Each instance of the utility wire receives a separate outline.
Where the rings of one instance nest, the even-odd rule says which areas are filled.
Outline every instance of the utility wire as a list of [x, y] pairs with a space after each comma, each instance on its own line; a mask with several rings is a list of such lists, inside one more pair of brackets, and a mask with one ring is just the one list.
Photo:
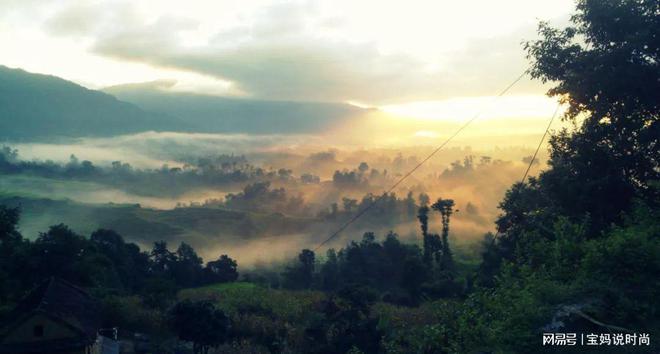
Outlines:
[[532, 166], [536, 159], [537, 155], [544, 140], [549, 131], [550, 128], [559, 110], [561, 104], [559, 102], [553, 114], [543, 135], [540, 140], [538, 145], [528, 166], [522, 178], [520, 184], [524, 184], [525, 181]]
[[[533, 164], [544, 140], [549, 131], [550, 127], [558, 113], [561, 103], [558, 103], [545, 131], [543, 135], [529, 164], [520, 182], [521, 186], [524, 183]], [[494, 236], [493, 242], [502, 234], [498, 230]]]
[[[385, 192], [384, 195], [391, 193], [395, 188], [418, 169], [444, 147], [469, 125], [480, 117], [484, 110], [482, 109], [464, 124], [439, 146], [413, 168], [404, 175]], [[316, 247], [314, 249], [315, 253], [320, 248], [326, 244], [358, 219], [379, 202], [383, 199], [383, 194], [357, 213]], [[493, 101], [504, 95], [530, 71], [527, 69], [496, 96], [493, 99]]]

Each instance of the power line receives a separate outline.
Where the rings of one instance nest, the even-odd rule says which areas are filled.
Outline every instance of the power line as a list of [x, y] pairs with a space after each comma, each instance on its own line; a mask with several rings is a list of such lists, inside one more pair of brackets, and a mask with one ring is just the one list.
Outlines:
[[558, 103], [556, 108], [549, 122], [543, 135], [540, 140], [538, 145], [528, 166], [522, 178], [520, 183], [524, 185], [525, 179], [526, 179], [531, 168], [536, 159], [537, 155], [544, 140], [549, 131], [550, 127], [552, 124], [559, 110], [561, 103]]
[[[462, 131], [473, 122], [479, 118], [483, 112], [483, 108], [464, 124], [439, 146], [407, 173], [404, 175], [385, 192], [384, 195], [391, 193], [395, 188], [438, 152], [442, 149]], [[384, 198], [380, 196], [364, 208], [357, 213], [349, 220], [316, 247], [313, 249], [316, 251], [330, 241], [368, 211]], [[502, 96], [507, 92], [528, 73], [529, 69], [527, 69], [521, 74], [510, 84], [497, 95], [493, 99], [493, 101]]]
[[[540, 140], [535, 152], [522, 178], [520, 183], [523, 184], [534, 162], [542, 144], [545, 138], [549, 131], [549, 129], [553, 122], [556, 116], [561, 105], [561, 103], [558, 103], [545, 131], [543, 135]], [[499, 229], [494, 236], [493, 242], [495, 242], [494, 240], [498, 238], [501, 234]]]

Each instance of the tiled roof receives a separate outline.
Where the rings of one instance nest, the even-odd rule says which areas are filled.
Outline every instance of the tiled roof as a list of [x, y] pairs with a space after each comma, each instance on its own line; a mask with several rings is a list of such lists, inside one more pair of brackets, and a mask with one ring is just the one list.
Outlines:
[[100, 304], [84, 290], [65, 281], [54, 277], [40, 285], [33, 290], [23, 299], [19, 303], [12, 313], [11, 318], [17, 319], [22, 318], [33, 312], [40, 312], [52, 318], [62, 321], [75, 328], [83, 335], [89, 339], [95, 339], [100, 323]]

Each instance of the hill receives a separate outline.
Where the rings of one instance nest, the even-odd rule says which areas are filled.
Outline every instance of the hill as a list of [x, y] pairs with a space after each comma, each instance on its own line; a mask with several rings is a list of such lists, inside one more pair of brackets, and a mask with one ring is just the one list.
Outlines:
[[115, 86], [102, 91], [88, 89], [75, 83], [54, 76], [30, 73], [23, 70], [0, 66], [0, 140], [30, 141], [62, 137], [113, 136], [148, 131], [165, 131], [207, 133], [296, 134], [320, 132], [364, 113], [364, 109], [341, 103], [268, 101], [162, 91], [152, 84], [134, 84]]
[[171, 119], [163, 115], [147, 112], [130, 103], [123, 102], [108, 94], [99, 91], [91, 90], [69, 81], [57, 77], [30, 73], [22, 70], [0, 66], [0, 139], [13, 140], [32, 140], [58, 136], [65, 137], [110, 136], [150, 130], [180, 130], [182, 127]]
[[163, 82], [146, 83], [123, 85], [106, 88], [104, 92], [110, 93], [120, 99], [134, 104], [145, 110], [173, 116], [186, 123], [192, 131], [198, 132], [217, 133], [284, 134], [299, 134], [320, 132], [364, 114], [367, 110], [352, 105], [341, 103], [273, 101], [173, 92], [162, 90]]
[[[208, 246], [238, 244], [257, 239], [266, 234], [277, 237], [297, 233], [307, 232], [318, 220], [310, 218], [293, 217], [277, 214], [237, 211], [218, 208], [179, 208], [167, 210], [144, 208], [137, 204], [89, 203], [81, 203], [64, 199], [52, 199], [33, 196], [20, 196], [13, 194], [4, 194], [0, 191], [0, 204], [12, 207], [20, 207], [22, 214], [20, 222], [20, 230], [27, 238], [35, 238], [41, 232], [47, 231], [49, 226], [61, 223], [68, 225], [77, 232], [86, 235], [99, 228], [112, 229], [118, 232], [128, 240], [149, 247], [154, 241], [165, 240], [175, 245], [183, 241], [203, 250]], [[204, 257], [208, 253], [202, 250]]]

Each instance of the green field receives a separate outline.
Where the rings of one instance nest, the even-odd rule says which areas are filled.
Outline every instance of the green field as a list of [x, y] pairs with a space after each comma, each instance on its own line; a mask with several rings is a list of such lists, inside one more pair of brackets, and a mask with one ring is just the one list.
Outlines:
[[266, 232], [270, 237], [304, 232], [319, 220], [312, 218], [292, 217], [277, 213], [265, 213], [237, 211], [218, 208], [190, 207], [167, 210], [144, 208], [137, 204], [91, 203], [82, 203], [66, 199], [53, 199], [40, 197], [26, 193], [16, 193], [0, 192], [0, 204], [21, 208], [20, 229], [25, 237], [32, 239], [52, 225], [63, 223], [82, 235], [87, 235], [99, 228], [113, 229], [132, 242], [148, 245], [155, 241], [162, 240], [178, 244], [181, 240], [200, 247], [220, 238], [225, 241], [242, 241], [257, 238]]
[[180, 300], [186, 299], [195, 300], [209, 300], [214, 302], [217, 306], [230, 315], [234, 316], [249, 312], [270, 316], [283, 320], [293, 322], [304, 320], [325, 297], [321, 291], [300, 291], [273, 289], [246, 282], [216, 284], [198, 288], [182, 290], [178, 296]]

